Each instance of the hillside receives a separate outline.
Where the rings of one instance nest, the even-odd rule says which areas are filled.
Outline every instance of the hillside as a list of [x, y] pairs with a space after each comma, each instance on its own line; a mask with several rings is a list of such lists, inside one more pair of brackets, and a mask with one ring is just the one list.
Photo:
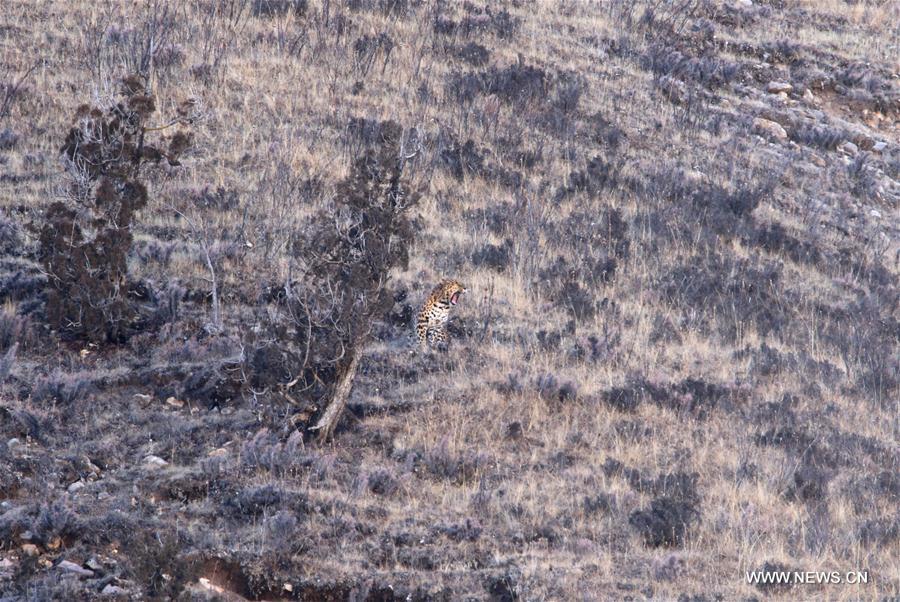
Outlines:
[[[452, 2], [407, 0], [9, 1], [0, 17], [0, 600], [90, 599], [307, 600], [887, 600], [900, 595], [900, 7], [891, 1], [701, 0]], [[329, 256], [324, 245], [348, 245], [388, 222], [355, 221], [359, 195], [409, 204], [377, 247], [353, 248], [370, 289], [333, 283], [328, 270], [352, 253]], [[441, 278], [458, 278], [469, 290], [452, 312], [448, 349], [418, 350], [412, 338], [416, 312]], [[308, 422], [341, 372], [344, 334], [367, 331], [346, 410], [331, 438], [309, 436]], [[750, 584], [748, 571], [867, 571], [866, 584]], [[328, 289], [354, 323], [298, 318], [297, 309], [323, 303], [304, 295]], [[102, 138], [118, 126], [127, 132], [122, 147], [85, 142], [90, 127]], [[385, 181], [384, 158], [399, 157]]]

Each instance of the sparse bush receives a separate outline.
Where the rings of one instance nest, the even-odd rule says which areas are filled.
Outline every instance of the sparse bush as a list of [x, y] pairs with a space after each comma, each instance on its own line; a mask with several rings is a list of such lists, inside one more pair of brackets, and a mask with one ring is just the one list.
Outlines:
[[699, 329], [702, 333], [716, 331], [730, 340], [737, 340], [747, 327], [754, 327], [763, 337], [772, 332], [787, 336], [783, 328], [795, 310], [777, 293], [782, 268], [779, 264], [745, 260], [736, 261], [729, 258], [713, 255], [690, 261], [671, 270], [662, 283], [662, 290], [666, 300], [676, 308], [691, 308], [690, 316], [686, 315], [686, 327]]
[[277, 17], [284, 16], [290, 13], [300, 16], [305, 15], [308, 9], [308, 0], [253, 0], [251, 11], [254, 17]]
[[270, 326], [275, 333], [277, 354], [282, 360], [274, 364], [259, 359], [269, 345], [259, 346], [253, 354], [251, 372], [260, 386], [286, 383], [285, 370], [293, 375], [292, 384], [309, 409], [304, 423], [296, 426], [319, 431], [322, 439], [331, 435], [343, 410], [362, 350], [371, 337], [374, 321], [390, 309], [394, 298], [388, 286], [391, 268], [405, 266], [414, 233], [408, 211], [417, 203], [418, 195], [401, 180], [404, 162], [408, 159], [402, 152], [403, 130], [397, 123], [385, 122], [380, 125], [381, 145], [369, 149], [355, 162], [350, 176], [340, 184], [333, 206], [321, 212], [295, 240], [292, 252], [304, 277], [285, 286], [279, 302], [280, 314]]
[[647, 547], [666, 547], [681, 546], [684, 542], [689, 527], [699, 520], [699, 512], [695, 503], [670, 497], [660, 497], [652, 500], [649, 509], [636, 511], [629, 516], [629, 523], [638, 531]]
[[507, 238], [502, 245], [486, 244], [475, 250], [472, 255], [472, 264], [477, 267], [484, 266], [499, 272], [503, 272], [509, 267], [511, 260], [512, 241]]
[[490, 57], [490, 52], [483, 46], [474, 42], [470, 42], [466, 44], [458, 47], [453, 50], [453, 54], [459, 59], [475, 67], [480, 67], [486, 64]]
[[704, 56], [696, 57], [688, 55], [668, 45], [661, 44], [651, 46], [648, 52], [641, 57], [641, 67], [661, 77], [671, 77], [681, 81], [696, 83], [707, 88], [717, 88], [727, 85], [739, 77], [741, 73], [741, 65], [717, 56]]

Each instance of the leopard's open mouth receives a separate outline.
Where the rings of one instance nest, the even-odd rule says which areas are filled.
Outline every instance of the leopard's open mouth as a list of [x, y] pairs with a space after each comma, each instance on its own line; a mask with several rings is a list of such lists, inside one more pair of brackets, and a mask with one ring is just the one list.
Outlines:
[[452, 305], [456, 305], [458, 300], [459, 294], [460, 293], [455, 293], [451, 296], [450, 301], [450, 302]]

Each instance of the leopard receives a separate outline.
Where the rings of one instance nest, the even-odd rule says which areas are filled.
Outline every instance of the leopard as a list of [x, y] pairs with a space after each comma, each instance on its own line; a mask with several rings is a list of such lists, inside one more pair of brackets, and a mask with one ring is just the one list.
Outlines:
[[424, 349], [430, 346], [445, 347], [449, 344], [449, 339], [446, 326], [451, 308], [457, 304], [461, 295], [468, 292], [466, 287], [458, 281], [453, 279], [444, 279], [433, 289], [420, 310], [416, 325], [416, 334], [420, 348]]

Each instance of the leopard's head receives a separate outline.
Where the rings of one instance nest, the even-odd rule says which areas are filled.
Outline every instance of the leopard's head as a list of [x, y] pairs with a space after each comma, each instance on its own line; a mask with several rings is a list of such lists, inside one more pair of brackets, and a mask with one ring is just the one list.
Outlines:
[[455, 305], [459, 302], [460, 295], [467, 293], [466, 287], [456, 280], [444, 280], [442, 283], [442, 289], [444, 298], [448, 299], [451, 305]]

